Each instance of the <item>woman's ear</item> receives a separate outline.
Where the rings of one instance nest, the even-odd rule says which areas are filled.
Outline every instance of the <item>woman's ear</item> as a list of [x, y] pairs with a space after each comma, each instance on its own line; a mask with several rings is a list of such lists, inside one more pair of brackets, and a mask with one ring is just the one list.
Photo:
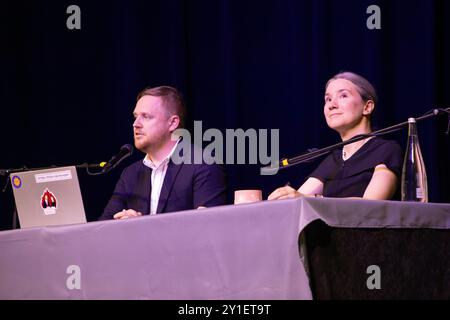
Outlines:
[[375, 107], [374, 101], [372, 100], [368, 100], [365, 104], [363, 110], [363, 115], [370, 115], [373, 111]]

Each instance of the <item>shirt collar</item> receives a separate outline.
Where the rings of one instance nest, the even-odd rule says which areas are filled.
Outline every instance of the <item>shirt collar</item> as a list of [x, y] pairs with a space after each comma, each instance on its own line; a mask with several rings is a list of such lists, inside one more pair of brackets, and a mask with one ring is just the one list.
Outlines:
[[152, 169], [153, 170], [155, 170], [165, 165], [169, 162], [170, 158], [174, 152], [177, 147], [180, 140], [179, 138], [176, 143], [169, 153], [160, 164], [156, 167], [153, 162], [148, 156], [148, 154], [144, 157], [143, 162], [144, 165]]

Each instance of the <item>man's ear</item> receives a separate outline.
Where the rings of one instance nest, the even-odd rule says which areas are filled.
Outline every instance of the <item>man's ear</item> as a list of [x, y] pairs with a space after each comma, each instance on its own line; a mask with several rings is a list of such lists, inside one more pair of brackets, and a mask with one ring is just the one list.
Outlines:
[[373, 100], [368, 100], [365, 104], [363, 110], [363, 115], [370, 115], [373, 111], [375, 107], [375, 104]]
[[169, 119], [169, 131], [173, 132], [174, 131], [179, 127], [180, 123], [180, 119], [178, 115], [172, 115]]

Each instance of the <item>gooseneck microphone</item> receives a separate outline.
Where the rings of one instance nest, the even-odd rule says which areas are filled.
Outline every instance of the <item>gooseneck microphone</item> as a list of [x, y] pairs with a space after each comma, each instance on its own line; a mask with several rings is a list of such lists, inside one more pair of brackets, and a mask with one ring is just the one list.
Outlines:
[[102, 168], [102, 173], [106, 173], [113, 169], [123, 160], [131, 155], [133, 151], [133, 147], [129, 144], [124, 144], [121, 148], [119, 152], [111, 158], [108, 162], [104, 162], [100, 163], [100, 167]]

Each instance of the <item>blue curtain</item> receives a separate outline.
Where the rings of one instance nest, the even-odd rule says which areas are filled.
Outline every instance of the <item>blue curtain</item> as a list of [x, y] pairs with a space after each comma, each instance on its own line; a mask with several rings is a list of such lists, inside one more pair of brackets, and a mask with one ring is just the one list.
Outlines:
[[[280, 157], [294, 156], [310, 148], [321, 148], [340, 141], [339, 136], [327, 127], [323, 115], [324, 85], [329, 78], [341, 70], [351, 70], [364, 76], [377, 87], [379, 101], [375, 115], [375, 127], [381, 128], [419, 116], [435, 107], [449, 107], [450, 42], [449, 25], [450, 3], [446, 1], [419, 1], [311, 0], [307, 1], [283, 0], [148, 0], [140, 1], [8, 1], [2, 5], [1, 20], [1, 145], [0, 168], [34, 167], [106, 161], [124, 144], [132, 142], [132, 113], [137, 93], [146, 86], [171, 85], [180, 89], [186, 97], [189, 109], [188, 122], [203, 120], [203, 128], [234, 129], [280, 129]], [[430, 202], [450, 202], [449, 137], [445, 135], [448, 119], [443, 116], [419, 123], [419, 137], [429, 177]], [[297, 188], [318, 162], [317, 161], [281, 171], [276, 176], [260, 176], [259, 169], [262, 165], [227, 165], [230, 202], [236, 189], [262, 188], [265, 198], [275, 188], [289, 182]], [[136, 153], [109, 175], [92, 177], [80, 172], [81, 187], [89, 220], [97, 219], [108, 200], [123, 167], [144, 155]], [[10, 188], [0, 195], [0, 224], [3, 229], [10, 228], [13, 198]], [[74, 3], [81, 8], [81, 30], [68, 30], [66, 8]], [[369, 5], [378, 5], [381, 11], [381, 29], [369, 30], [366, 25]], [[387, 137], [405, 145], [407, 132], [403, 130]]]

